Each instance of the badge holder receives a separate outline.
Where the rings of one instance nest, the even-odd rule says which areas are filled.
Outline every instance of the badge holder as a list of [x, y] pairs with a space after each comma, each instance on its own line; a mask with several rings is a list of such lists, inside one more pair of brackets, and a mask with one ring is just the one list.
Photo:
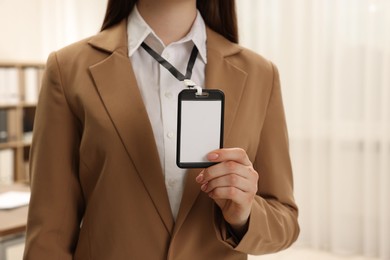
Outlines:
[[224, 92], [214, 89], [203, 89], [189, 80], [183, 81], [189, 88], [180, 92], [178, 98], [178, 113], [177, 136], [177, 151], [176, 162], [178, 167], [183, 168], [205, 168], [215, 164], [207, 160], [207, 154], [214, 150], [219, 149], [223, 147], [224, 104]]

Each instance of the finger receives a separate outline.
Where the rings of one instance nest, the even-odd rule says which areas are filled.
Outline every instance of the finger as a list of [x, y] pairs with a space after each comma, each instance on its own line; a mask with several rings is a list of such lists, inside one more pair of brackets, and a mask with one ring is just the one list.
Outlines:
[[226, 161], [212, 166], [202, 171], [201, 175], [202, 177], [202, 181], [198, 183], [204, 183], [214, 179], [217, 178], [227, 175], [231, 174], [235, 174], [240, 176], [244, 178], [251, 179], [253, 174], [253, 168], [250, 166], [246, 166], [241, 164], [234, 161]]
[[252, 164], [247, 155], [246, 151], [240, 148], [222, 148], [224, 149], [219, 149], [213, 151], [207, 155], [207, 159], [212, 162], [233, 161], [235, 161], [242, 164], [247, 166], [251, 166]]
[[215, 189], [223, 187], [234, 187], [241, 190], [241, 191], [246, 192], [255, 193], [257, 188], [257, 187], [256, 183], [254, 183], [238, 175], [234, 174], [230, 174], [222, 177], [216, 178], [206, 183], [201, 186], [202, 191], [208, 193], [214, 190]]
[[209, 197], [213, 199], [214, 200], [230, 200], [235, 203], [240, 205], [244, 205], [248, 203], [249, 202], [251, 197], [248, 193], [244, 192], [241, 190], [234, 187], [219, 187], [208, 193]]

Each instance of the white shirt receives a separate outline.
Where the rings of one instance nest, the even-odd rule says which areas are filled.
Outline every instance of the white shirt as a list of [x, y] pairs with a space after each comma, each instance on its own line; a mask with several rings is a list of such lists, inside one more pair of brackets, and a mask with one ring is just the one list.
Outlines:
[[128, 54], [130, 58], [142, 98], [147, 111], [152, 128], [160, 159], [161, 164], [164, 174], [166, 187], [173, 216], [175, 220], [179, 209], [183, 191], [186, 174], [186, 170], [176, 166], [176, 143], [178, 94], [185, 88], [184, 83], [175, 78], [167, 69], [162, 66], [140, 46], [144, 42], [151, 48], [169, 62], [185, 76], [186, 70], [191, 52], [195, 43], [199, 51], [199, 54], [196, 60], [191, 79], [200, 86], [204, 86], [205, 76], [205, 67], [207, 62], [206, 41], [206, 28], [205, 23], [199, 12], [190, 31], [185, 37], [178, 41], [165, 46], [161, 39], [158, 37], [140, 15], [135, 6], [128, 18], [128, 23], [127, 27], [129, 48]]

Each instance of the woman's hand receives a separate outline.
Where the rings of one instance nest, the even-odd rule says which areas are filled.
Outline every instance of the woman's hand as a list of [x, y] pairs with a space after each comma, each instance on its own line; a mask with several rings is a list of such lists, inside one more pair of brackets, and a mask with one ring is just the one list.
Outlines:
[[209, 195], [221, 209], [224, 218], [234, 230], [236, 234], [242, 237], [245, 233], [247, 228], [247, 223], [250, 215], [251, 209], [258, 187], [258, 173], [253, 169], [252, 164], [244, 150], [239, 148], [229, 148], [216, 150], [208, 154], [207, 158], [212, 162], [219, 162], [219, 163], [203, 170], [197, 177], [196, 180], [201, 186], [201, 190]]

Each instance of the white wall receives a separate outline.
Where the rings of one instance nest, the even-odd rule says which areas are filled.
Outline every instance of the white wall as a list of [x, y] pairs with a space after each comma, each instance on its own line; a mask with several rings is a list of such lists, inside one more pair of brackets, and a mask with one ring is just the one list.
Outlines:
[[289, 130], [291, 155], [294, 172], [295, 193], [300, 213], [299, 219], [301, 228], [298, 244], [343, 255], [361, 255], [383, 259], [390, 259], [390, 108], [390, 0], [238, 0], [241, 42], [275, 62], [279, 69]]
[[107, 0], [84, 0], [80, 1], [74, 0], [0, 0], [0, 33], [1, 37], [0, 44], [0, 60], [15, 60], [28, 61], [32, 60], [45, 61], [48, 54], [52, 51], [78, 40], [94, 34], [99, 31], [104, 15]]
[[0, 47], [0, 60], [38, 60], [42, 59], [42, 32], [40, 23], [41, 17], [41, 8], [40, 0], [0, 0]]

